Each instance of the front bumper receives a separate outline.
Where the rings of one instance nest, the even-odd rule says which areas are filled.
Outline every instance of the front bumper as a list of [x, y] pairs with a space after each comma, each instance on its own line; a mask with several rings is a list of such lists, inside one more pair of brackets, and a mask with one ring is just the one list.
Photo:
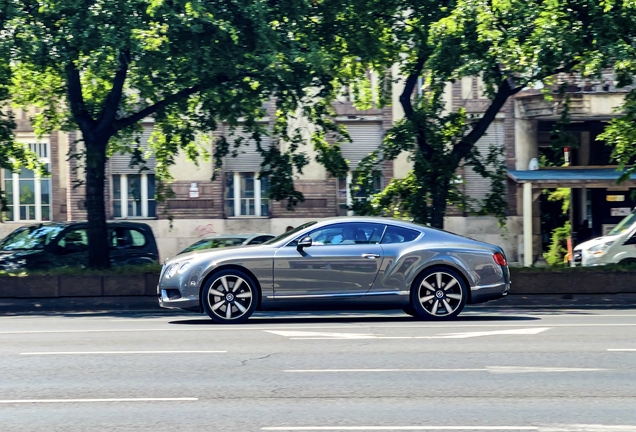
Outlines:
[[171, 289], [164, 289], [158, 288], [158, 298], [160, 307], [171, 309], [195, 310], [200, 311], [200, 303], [198, 298], [184, 297], [174, 298], [174, 296], [169, 295], [169, 291], [175, 291]]

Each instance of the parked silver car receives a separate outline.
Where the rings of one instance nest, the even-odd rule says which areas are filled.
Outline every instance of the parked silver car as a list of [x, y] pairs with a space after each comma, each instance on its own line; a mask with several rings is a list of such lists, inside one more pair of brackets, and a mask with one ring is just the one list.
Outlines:
[[217, 323], [240, 323], [248, 319], [256, 309], [330, 308], [347, 309], [365, 307], [389, 309], [400, 308], [417, 317], [438, 320], [455, 318], [467, 303], [479, 303], [505, 296], [510, 288], [510, 274], [502, 248], [428, 227], [390, 219], [361, 217], [342, 217], [304, 224], [273, 239], [262, 245], [198, 251], [177, 256], [164, 263], [158, 288], [160, 306], [207, 313]]
[[264, 243], [275, 237], [273, 234], [246, 234], [224, 235], [215, 235], [206, 237], [197, 241], [180, 252], [179, 255], [182, 254], [196, 251], [246, 245], [256, 245]]

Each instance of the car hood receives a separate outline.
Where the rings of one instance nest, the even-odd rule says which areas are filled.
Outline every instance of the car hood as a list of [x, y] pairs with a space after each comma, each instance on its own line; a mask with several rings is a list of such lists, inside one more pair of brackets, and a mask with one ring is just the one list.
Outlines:
[[0, 251], [0, 261], [9, 261], [26, 258], [26, 257], [43, 253], [43, 250], [17, 250], [13, 251]]
[[582, 250], [586, 250], [597, 245], [604, 244], [611, 241], [616, 241], [621, 235], [617, 235], [615, 236], [604, 236], [595, 238], [584, 242], [578, 245], [574, 249], [575, 251]]

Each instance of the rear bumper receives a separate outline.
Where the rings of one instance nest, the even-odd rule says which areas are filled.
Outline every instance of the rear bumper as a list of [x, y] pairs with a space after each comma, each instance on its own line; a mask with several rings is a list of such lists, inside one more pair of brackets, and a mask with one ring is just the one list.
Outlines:
[[510, 290], [510, 283], [500, 283], [496, 284], [477, 286], [471, 288], [471, 299], [470, 304], [481, 303], [501, 298], [507, 295]]

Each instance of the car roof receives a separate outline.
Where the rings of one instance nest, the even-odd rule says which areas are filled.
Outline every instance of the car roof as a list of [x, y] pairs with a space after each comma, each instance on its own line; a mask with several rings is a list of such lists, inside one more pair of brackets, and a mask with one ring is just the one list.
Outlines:
[[317, 225], [336, 223], [340, 222], [344, 223], [349, 222], [359, 222], [378, 223], [389, 224], [406, 228], [415, 229], [423, 231], [427, 228], [426, 226], [403, 220], [393, 218], [374, 216], [341, 216], [337, 217], [325, 218], [317, 221]]

